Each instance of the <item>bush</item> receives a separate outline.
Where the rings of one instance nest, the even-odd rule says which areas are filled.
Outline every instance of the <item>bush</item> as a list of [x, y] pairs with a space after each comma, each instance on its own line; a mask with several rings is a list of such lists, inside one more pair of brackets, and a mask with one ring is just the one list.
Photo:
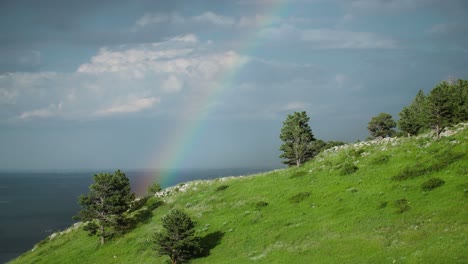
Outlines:
[[403, 198], [402, 199], [396, 200], [394, 203], [395, 207], [397, 207], [396, 213], [402, 213], [409, 210], [411, 208], [407, 199]]
[[356, 149], [353, 148], [347, 152], [348, 156], [355, 158], [358, 158], [362, 156], [362, 154], [366, 151], [362, 148]]
[[257, 202], [255, 206], [257, 207], [255, 208], [260, 208], [265, 207], [269, 204], [268, 203], [263, 201], [258, 201], [260, 202]]
[[358, 167], [352, 163], [345, 163], [341, 165], [340, 172], [341, 175], [349, 175], [355, 173], [358, 169]]
[[379, 204], [378, 209], [382, 209], [386, 207], [387, 207], [388, 203], [387, 201], [381, 201]]
[[230, 186], [226, 185], [221, 185], [217, 187], [216, 190], [217, 191], [221, 191], [226, 189]]
[[445, 181], [439, 178], [431, 178], [422, 184], [421, 187], [423, 191], [429, 191], [443, 185], [445, 182]]
[[381, 165], [387, 163], [390, 159], [391, 156], [389, 155], [380, 155], [378, 156], [373, 159], [372, 159], [370, 163], [373, 165]]
[[158, 182], [154, 182], [154, 184], [153, 182], [150, 186], [149, 185], [147, 190], [149, 195], [155, 195], [156, 193], [161, 191], [161, 186]]
[[155, 209], [163, 204], [162, 200], [156, 197], [152, 197], [147, 200], [146, 205], [149, 211], [150, 209], [151, 211]]
[[461, 153], [456, 153], [444, 151], [443, 153], [436, 155], [435, 160], [431, 163], [426, 162], [424, 163], [418, 163], [410, 167], [406, 167], [398, 174], [393, 177], [394, 180], [405, 180], [413, 178], [433, 172], [436, 172], [441, 170], [448, 166], [454, 162], [464, 157], [465, 154]]
[[148, 196], [144, 196], [146, 197], [141, 197], [143, 198], [136, 199], [131, 202], [130, 211], [134, 211], [138, 210], [145, 205], [150, 197]]
[[310, 192], [303, 192], [299, 193], [291, 197], [290, 197], [289, 201], [292, 203], [298, 203], [304, 200], [310, 196]]
[[290, 177], [290, 178], [294, 178], [306, 176], [307, 174], [307, 172], [305, 171], [297, 171], [293, 173]]

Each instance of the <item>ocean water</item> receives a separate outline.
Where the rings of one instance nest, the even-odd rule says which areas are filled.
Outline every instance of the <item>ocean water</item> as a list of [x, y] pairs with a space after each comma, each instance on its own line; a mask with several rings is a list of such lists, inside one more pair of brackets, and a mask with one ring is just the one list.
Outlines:
[[[97, 172], [17, 172], [7, 173], [0, 173], [0, 264], [10, 260], [33, 248], [35, 244], [54, 232], [65, 229], [74, 223], [73, 217], [81, 209], [77, 203], [77, 197], [88, 192], [88, 188], [92, 181], [92, 176]], [[211, 179], [220, 177], [246, 175], [270, 170], [273, 168], [241, 168], [239, 169], [200, 169], [175, 171], [175, 177], [166, 184], [173, 185], [183, 182], [199, 179]], [[134, 192], [141, 195], [146, 191], [146, 185], [159, 176], [157, 172], [145, 171], [124, 171], [129, 178]]]

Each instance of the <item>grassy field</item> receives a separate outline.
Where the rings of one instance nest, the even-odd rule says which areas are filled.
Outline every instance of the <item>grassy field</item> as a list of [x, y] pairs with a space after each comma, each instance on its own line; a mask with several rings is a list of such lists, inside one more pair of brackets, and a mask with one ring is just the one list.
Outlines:
[[195, 259], [190, 263], [411, 263], [468, 263], [468, 175], [467, 142], [468, 132], [466, 128], [458, 134], [438, 140], [428, 137], [412, 138], [384, 141], [378, 144], [360, 143], [323, 153], [302, 167], [280, 170], [244, 177], [191, 182], [173, 189], [171, 193], [163, 198], [165, 204], [153, 210], [151, 215], [130, 232], [101, 246], [97, 237], [89, 237], [80, 227], [40, 243], [35, 249], [24, 254], [10, 263], [169, 263], [167, 257], [158, 257], [153, 249], [152, 235], [161, 228], [160, 218], [172, 208], [184, 209], [197, 223], [197, 235], [201, 236], [206, 248], [206, 256]]

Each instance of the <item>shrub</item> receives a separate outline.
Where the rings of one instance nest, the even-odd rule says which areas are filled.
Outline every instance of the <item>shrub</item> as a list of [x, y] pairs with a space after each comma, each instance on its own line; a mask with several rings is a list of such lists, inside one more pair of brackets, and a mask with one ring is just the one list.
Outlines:
[[161, 191], [161, 185], [157, 182], [153, 182], [150, 186], [149, 185], [147, 190], [149, 195], [150, 195], [154, 196], [156, 193]]
[[150, 209], [151, 211], [155, 209], [163, 204], [162, 200], [156, 197], [152, 197], [147, 200], [146, 205], [149, 211]]
[[341, 175], [349, 175], [355, 173], [358, 169], [358, 167], [352, 163], [345, 163], [341, 165], [340, 172]]
[[396, 213], [402, 213], [409, 210], [411, 208], [407, 199], [403, 198], [402, 199], [396, 200], [394, 203], [395, 207], [397, 207]]
[[310, 192], [303, 192], [299, 193], [291, 197], [290, 197], [289, 201], [292, 203], [298, 203], [304, 200], [310, 196]]
[[389, 155], [380, 155], [378, 156], [373, 159], [372, 159], [370, 163], [373, 165], [381, 165], [387, 163], [390, 159], [391, 156]]
[[131, 202], [130, 211], [135, 211], [139, 209], [147, 203], [148, 199], [150, 199], [150, 197], [148, 196], [143, 197], [138, 199], [136, 199]]
[[269, 203], [262, 201], [260, 201], [255, 204], [256, 208], [259, 208], [266, 207]]
[[305, 171], [297, 171], [293, 173], [290, 177], [290, 178], [294, 178], [306, 176], [307, 174], [307, 172]]
[[362, 155], [365, 151], [366, 150], [362, 148], [356, 149], [352, 148], [354, 149], [349, 150], [349, 152], [347, 152], [348, 156], [355, 158], [358, 158], [362, 156]]
[[226, 185], [221, 185], [217, 187], [216, 190], [217, 191], [221, 191], [226, 189], [230, 186]]
[[457, 153], [449, 152], [444, 151], [443, 154], [436, 155], [435, 160], [431, 163], [418, 163], [410, 167], [405, 168], [392, 178], [395, 180], [405, 180], [413, 178], [433, 172], [439, 171], [448, 166], [454, 162], [464, 157], [465, 154], [461, 153]]
[[387, 201], [381, 201], [379, 204], [378, 209], [382, 209], [386, 207], [387, 207], [388, 203]]
[[421, 185], [422, 190], [427, 191], [429, 191], [443, 185], [445, 182], [445, 181], [439, 178], [432, 178], [428, 180]]

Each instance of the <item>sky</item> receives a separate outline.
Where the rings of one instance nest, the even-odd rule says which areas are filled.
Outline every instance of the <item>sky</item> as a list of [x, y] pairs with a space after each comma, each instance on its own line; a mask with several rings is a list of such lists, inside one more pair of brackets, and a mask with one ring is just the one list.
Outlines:
[[281, 167], [279, 133], [286, 116], [296, 111], [307, 111], [315, 138], [326, 140], [339, 140], [352, 142], [368, 137], [366, 127], [371, 117], [383, 112], [390, 113], [396, 120], [402, 107], [409, 104], [419, 89], [427, 92], [440, 82], [449, 79], [468, 79], [468, 2], [463, 0], [305, 0], [292, 1], [266, 0], [136, 1], [4, 0], [0, 2], [0, 170], [62, 170], [116, 168], [127, 169], [150, 168], [202, 168]]

